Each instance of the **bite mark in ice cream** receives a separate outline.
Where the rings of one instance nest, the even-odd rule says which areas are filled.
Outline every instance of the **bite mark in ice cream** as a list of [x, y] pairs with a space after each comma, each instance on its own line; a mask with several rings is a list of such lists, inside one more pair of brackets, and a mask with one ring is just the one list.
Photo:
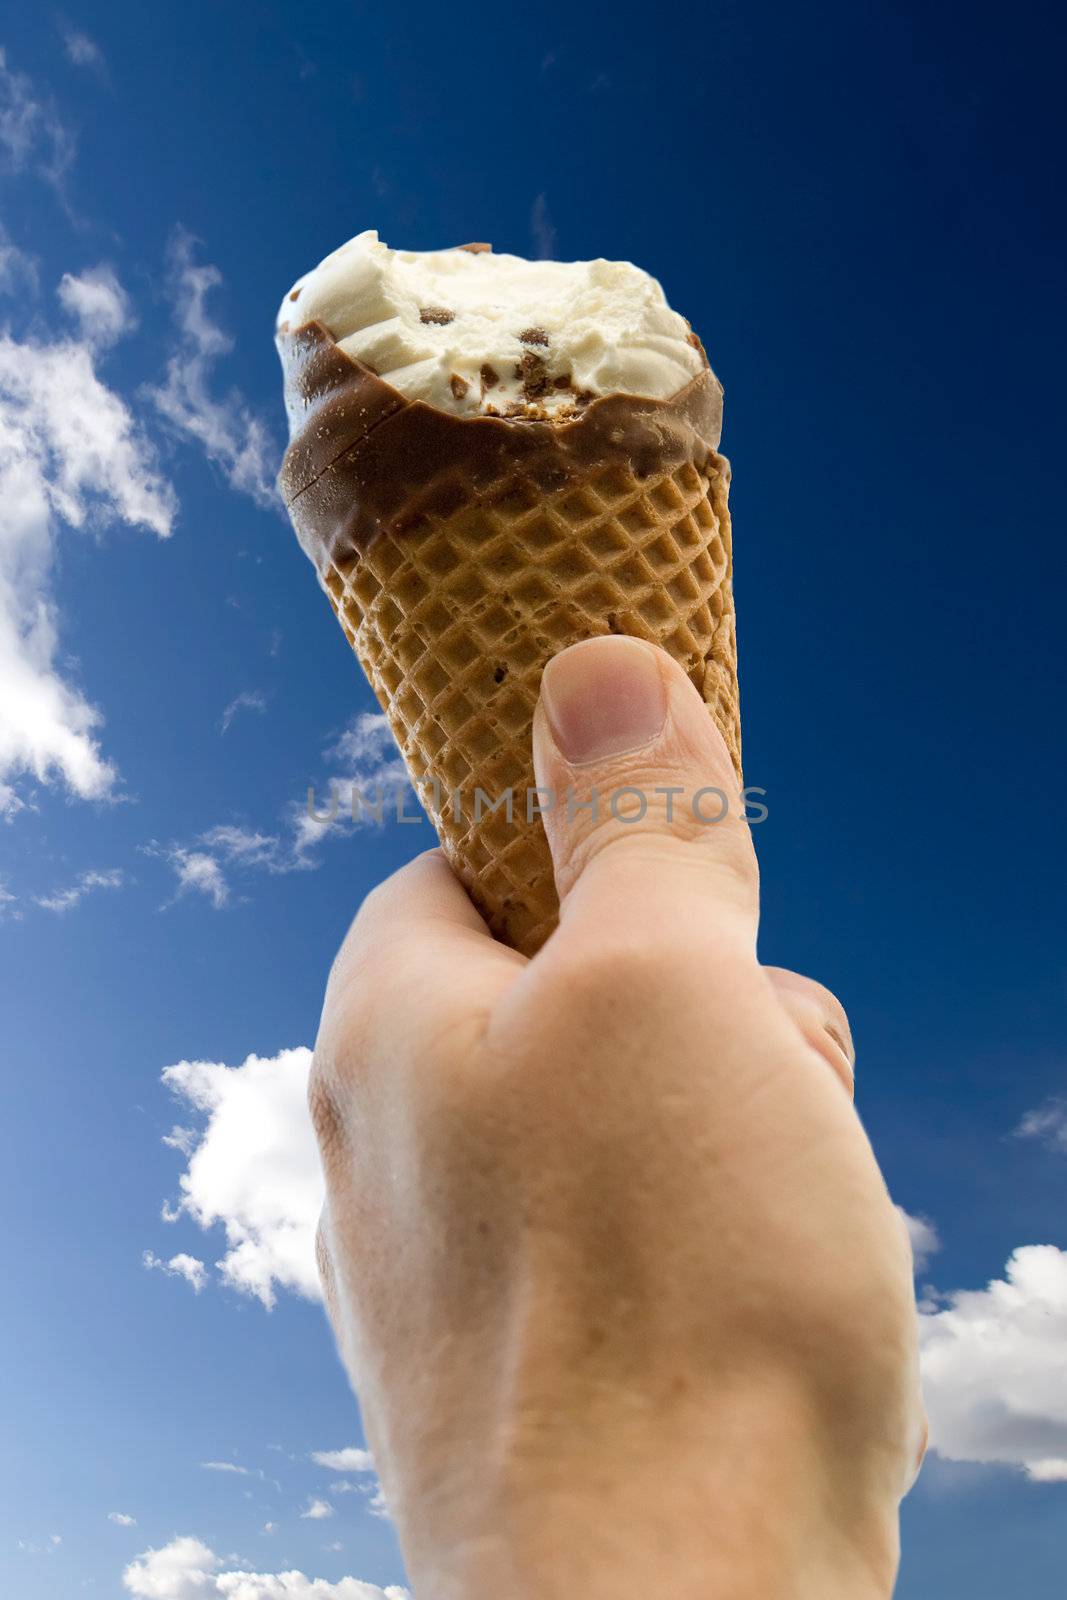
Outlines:
[[647, 399], [669, 399], [706, 368], [706, 358], [687, 321], [668, 306], [659, 282], [632, 264], [601, 259], [585, 262], [532, 261], [494, 253], [483, 244], [429, 252], [393, 251], [370, 230], [355, 236], [297, 281], [282, 303], [277, 320], [279, 333], [319, 321], [344, 352], [363, 363], [408, 399], [424, 401], [452, 414], [569, 421], [600, 396], [628, 394]]

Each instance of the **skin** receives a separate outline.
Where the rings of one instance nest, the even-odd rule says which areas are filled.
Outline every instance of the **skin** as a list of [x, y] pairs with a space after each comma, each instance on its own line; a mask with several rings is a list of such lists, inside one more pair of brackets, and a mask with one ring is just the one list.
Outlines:
[[[537, 783], [576, 800], [545, 815], [561, 901], [561, 927], [532, 961], [495, 942], [438, 851], [420, 857], [373, 892], [359, 911], [329, 980], [309, 1092], [328, 1188], [318, 1247], [328, 1309], [419, 1600], [648, 1600], [880, 1600], [891, 1595], [898, 1562], [898, 1511], [925, 1449], [910, 1246], [853, 1104], [853, 1045], [843, 1007], [822, 985], [757, 960], [758, 877], [751, 837], [739, 809], [714, 827], [695, 821], [686, 798], [708, 784], [737, 795], [727, 750], [699, 695], [665, 653], [627, 638], [577, 644], [548, 664], [533, 732]], [[638, 823], [577, 809], [595, 787], [603, 798], [627, 784], [641, 788], [649, 807]], [[673, 784], [686, 792], [670, 802], [652, 791]]]

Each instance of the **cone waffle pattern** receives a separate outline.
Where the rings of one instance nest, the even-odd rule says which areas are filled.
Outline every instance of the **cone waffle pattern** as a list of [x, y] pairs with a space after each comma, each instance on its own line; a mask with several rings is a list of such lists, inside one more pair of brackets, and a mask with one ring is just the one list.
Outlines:
[[[550, 657], [576, 640], [614, 632], [633, 635], [662, 646], [680, 663], [702, 695], [726, 740], [740, 780], [740, 737], [726, 459], [711, 450], [702, 469], [686, 461], [669, 472], [639, 478], [624, 462], [612, 461], [547, 496], [518, 471], [489, 488], [454, 482], [461, 469], [449, 472], [451, 514], [425, 518], [395, 534], [383, 527], [364, 552], [330, 560], [322, 575], [330, 600], [384, 711], [452, 865], [498, 937], [529, 955], [538, 949], [555, 926], [558, 910], [548, 844], [539, 817], [527, 820], [527, 791], [534, 788], [530, 731], [543, 668]], [[512, 819], [487, 807], [510, 789], [513, 796]], [[480, 819], [474, 817], [478, 788], [486, 797]]]

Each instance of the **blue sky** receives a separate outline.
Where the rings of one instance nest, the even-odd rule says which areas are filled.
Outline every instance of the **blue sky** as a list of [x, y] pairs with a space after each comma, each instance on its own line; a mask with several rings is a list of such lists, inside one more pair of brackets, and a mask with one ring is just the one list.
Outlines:
[[281, 1571], [321, 1579], [330, 1600], [376, 1600], [405, 1577], [315, 1292], [307, 1253], [318, 1188], [300, 1087], [329, 959], [366, 889], [430, 839], [428, 825], [309, 834], [298, 819], [306, 788], [391, 761], [367, 690], [270, 490], [284, 438], [272, 315], [292, 279], [365, 226], [411, 249], [482, 239], [521, 253], [632, 258], [654, 273], [703, 337], [727, 395], [747, 779], [768, 789], [769, 820], [756, 831], [765, 884], [764, 958], [812, 972], [842, 994], [859, 1044], [858, 1107], [927, 1259], [918, 1276], [935, 1451], [905, 1510], [900, 1600], [1060, 1596], [1067, 1559], [1067, 1084], [1063, 918], [1063, 323], [1059, 18], [1045, 5], [959, 12], [947, 5], [713, 5], [698, 22], [636, 8], [222, 4], [99, 4], [9, 19], [0, 77], [0, 986], [7, 1067], [3, 1123], [8, 1305], [0, 1340], [11, 1439], [0, 1467], [0, 1568], [19, 1599], [220, 1596], [240, 1568], [253, 1600], [275, 1600]]

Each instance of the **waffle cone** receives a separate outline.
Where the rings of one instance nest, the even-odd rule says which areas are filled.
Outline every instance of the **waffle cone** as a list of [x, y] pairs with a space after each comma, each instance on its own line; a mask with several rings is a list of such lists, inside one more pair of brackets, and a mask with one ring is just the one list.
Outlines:
[[[647, 401], [636, 420], [625, 410], [622, 441], [613, 410], [596, 419], [610, 447], [599, 449], [596, 437], [572, 436], [561, 461], [559, 425], [497, 422], [505, 434], [470, 433], [489, 418], [455, 420], [405, 399], [336, 349], [318, 325], [301, 330], [286, 370], [303, 406], [280, 482], [300, 537], [315, 560], [328, 597], [377, 697], [450, 862], [495, 934], [525, 954], [534, 954], [555, 927], [558, 911], [550, 854], [535, 795], [530, 734], [543, 668], [550, 657], [577, 640], [612, 633], [630, 634], [661, 646], [684, 668], [725, 737], [740, 780], [740, 736], [728, 494], [729, 464], [700, 434], [712, 430], [706, 407], [716, 396], [696, 379], [682, 407]], [[421, 448], [410, 456], [408, 476], [391, 469], [388, 505], [381, 505], [382, 464], [414, 426]], [[453, 433], [433, 448], [438, 422]], [[326, 413], [310, 414], [323, 394], [329, 401]], [[671, 416], [686, 418], [673, 430], [663, 424]]]

